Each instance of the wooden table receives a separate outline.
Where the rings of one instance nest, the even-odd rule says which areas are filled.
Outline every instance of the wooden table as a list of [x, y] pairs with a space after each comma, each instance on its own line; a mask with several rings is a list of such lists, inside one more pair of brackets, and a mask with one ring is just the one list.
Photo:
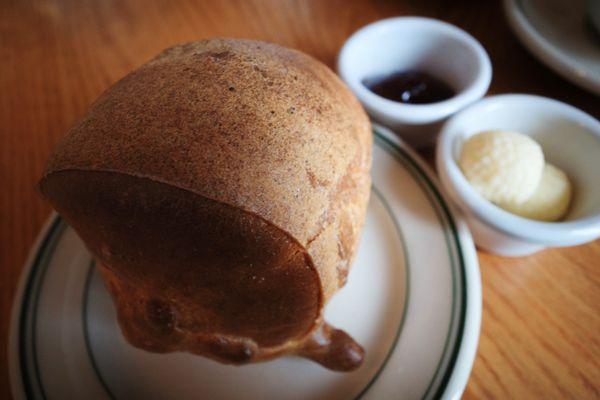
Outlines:
[[[0, 3], [0, 290], [0, 398], [9, 398], [6, 352], [7, 333], [12, 299], [28, 250], [51, 208], [33, 190], [47, 156], [59, 137], [103, 90], [126, 73], [169, 45], [212, 36], [243, 37], [267, 40], [303, 50], [333, 67], [339, 47], [353, 31], [368, 23], [385, 17], [401, 15], [423, 15], [446, 20], [465, 29], [478, 38], [490, 54], [494, 70], [491, 93], [520, 92], [541, 94], [570, 103], [598, 117], [600, 113], [600, 99], [578, 89], [548, 70], [525, 51], [508, 29], [498, 1], [383, 1], [224, 1], [68, 0], [10, 1]], [[600, 398], [600, 240], [587, 245], [559, 250], [549, 250], [526, 258], [508, 259], [479, 252], [483, 285], [483, 321], [479, 351], [464, 398]]]

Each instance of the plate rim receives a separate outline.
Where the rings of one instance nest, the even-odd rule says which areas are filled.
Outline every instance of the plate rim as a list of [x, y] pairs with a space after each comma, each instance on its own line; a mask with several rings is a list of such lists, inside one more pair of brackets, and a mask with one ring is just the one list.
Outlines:
[[440, 398], [453, 400], [460, 399], [466, 387], [476, 356], [481, 326], [482, 300], [482, 289], [478, 258], [472, 236], [462, 212], [452, 203], [451, 198], [446, 192], [432, 168], [422, 158], [419, 154], [389, 129], [377, 123], [372, 123], [373, 129], [382, 132], [383, 136], [399, 149], [408, 155], [407, 159], [411, 160], [429, 181], [432, 190], [437, 192], [439, 202], [447, 207], [448, 218], [454, 222], [458, 243], [463, 259], [466, 301], [464, 305], [465, 311], [462, 338], [454, 363], [451, 369], [450, 375], [444, 390], [440, 394]]
[[[420, 175], [436, 197], [435, 201], [444, 209], [449, 225], [454, 225], [455, 246], [458, 253], [456, 256], [462, 259], [459, 269], [464, 284], [463, 315], [456, 342], [452, 349], [453, 353], [437, 389], [436, 396], [453, 399], [460, 397], [465, 389], [475, 357], [479, 335], [481, 319], [481, 285], [475, 248], [469, 231], [460, 213], [453, 207], [430, 167], [408, 146], [389, 130], [377, 124], [373, 124], [374, 133], [401, 154], [403, 153], [408, 163], [412, 164], [417, 172], [411, 174], [416, 181], [420, 180], [416, 175]], [[25, 291], [30, 289], [38, 279], [32, 279], [32, 269], [47, 251], [43, 251], [53, 244], [50, 239], [58, 237], [51, 234], [60, 224], [61, 218], [56, 212], [52, 212], [40, 232], [30, 252], [22, 272], [13, 302], [8, 348], [10, 377], [13, 396], [17, 399], [23, 395], [28, 399], [28, 393], [24, 384], [21, 362], [21, 333]], [[385, 367], [385, 360], [374, 376], [375, 378]], [[395, 159], [399, 163], [404, 164], [404, 168], [411, 169], [407, 164]], [[442, 356], [442, 361], [445, 356], [445, 351]], [[359, 396], [365, 393], [363, 389]]]
[[503, 0], [504, 11], [512, 31], [529, 52], [545, 65], [563, 78], [581, 88], [597, 95], [600, 95], [600, 80], [593, 78], [590, 74], [582, 75], [579, 73], [580, 69], [574, 64], [550, 41], [540, 34], [533, 24], [529, 20], [522, 7], [521, 0]]
[[32, 269], [44, 253], [43, 249], [49, 245], [52, 237], [50, 233], [56, 229], [59, 224], [60, 218], [54, 209], [44, 223], [30, 249], [25, 263], [20, 275], [15, 293], [11, 310], [8, 346], [8, 366], [11, 392], [12, 396], [16, 399], [23, 397], [27, 398], [27, 391], [24, 385], [21, 370], [21, 362], [20, 358], [21, 348], [20, 333], [23, 314], [24, 302], [24, 292], [35, 283], [32, 277]]

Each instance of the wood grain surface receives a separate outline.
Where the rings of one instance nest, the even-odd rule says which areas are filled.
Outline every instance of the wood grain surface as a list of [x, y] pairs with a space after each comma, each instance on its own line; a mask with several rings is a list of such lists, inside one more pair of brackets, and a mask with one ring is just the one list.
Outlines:
[[[520, 92], [541, 94], [570, 103], [598, 117], [600, 113], [600, 99], [577, 88], [551, 72], [527, 53], [510, 32], [504, 19], [500, 3], [496, 1], [280, 1], [234, 1], [58, 0], [32, 1], [2, 0], [0, 4], [0, 352], [0, 398], [10, 398], [7, 368], [6, 348], [10, 311], [15, 288], [30, 246], [51, 209], [37, 194], [34, 187], [49, 153], [59, 137], [105, 88], [165, 47], [177, 43], [215, 36], [256, 38], [275, 42], [305, 51], [333, 67], [337, 53], [345, 39], [361, 26], [381, 18], [400, 15], [422, 15], [446, 20], [463, 28], [478, 38], [490, 54], [494, 70], [491, 93]], [[526, 258], [510, 260], [479, 252], [483, 285], [483, 322], [478, 356], [464, 397], [497, 399], [562, 398], [587, 399], [600, 398], [600, 241], [578, 247], [548, 250]]]

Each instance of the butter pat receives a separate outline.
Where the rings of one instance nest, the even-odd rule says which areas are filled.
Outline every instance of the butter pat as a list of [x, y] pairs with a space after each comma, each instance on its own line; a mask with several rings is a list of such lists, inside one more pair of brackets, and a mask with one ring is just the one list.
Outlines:
[[566, 174], [561, 170], [550, 164], [546, 163], [544, 167], [540, 182], [534, 194], [526, 201], [522, 203], [499, 203], [501, 207], [513, 213], [527, 218], [544, 221], [556, 221], [563, 217], [568, 209], [571, 200], [572, 186]]
[[463, 145], [459, 161], [459, 165], [464, 175], [477, 192], [487, 199], [499, 205], [505, 204], [518, 205], [523, 204], [533, 196], [541, 181], [544, 164], [544, 156], [540, 145], [528, 136], [519, 133], [507, 131], [486, 131], [471, 136]]

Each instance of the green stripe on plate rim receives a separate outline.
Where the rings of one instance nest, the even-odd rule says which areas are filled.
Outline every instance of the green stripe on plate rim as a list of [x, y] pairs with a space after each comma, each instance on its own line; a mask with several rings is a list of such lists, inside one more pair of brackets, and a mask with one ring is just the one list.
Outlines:
[[[453, 300], [451, 320], [442, 356], [432, 379], [423, 398], [439, 398], [443, 393], [450, 378], [462, 340], [465, 322], [466, 292], [466, 283], [464, 259], [460, 246], [460, 241], [454, 220], [448, 206], [429, 176], [413, 158], [400, 146], [375, 129], [374, 130], [376, 144], [389, 153], [407, 169], [426, 195], [435, 212], [440, 223], [444, 228], [449, 228], [452, 234], [452, 239], [447, 229], [443, 229], [452, 266], [453, 290]], [[19, 357], [22, 380], [27, 399], [35, 398], [27, 368], [28, 362], [26, 340], [29, 310], [33, 303], [33, 317], [31, 324], [31, 344], [35, 381], [42, 399], [46, 398], [39, 371], [36, 351], [36, 317], [38, 301], [43, 279], [54, 249], [67, 225], [59, 216], [55, 218], [38, 252], [29, 272], [23, 297], [19, 322]], [[109, 397], [115, 398], [109, 389], [98, 368], [89, 344], [86, 310], [88, 291], [94, 266], [93, 261], [89, 268], [85, 283], [83, 315], [85, 343], [93, 368]], [[361, 398], [376, 381], [393, 353], [398, 342], [404, 322], [409, 299], [408, 294], [410, 289], [407, 285], [404, 311], [393, 344], [377, 372], [357, 397]], [[373, 193], [381, 200], [386, 210], [391, 216], [402, 243], [405, 257], [406, 273], [406, 284], [408, 285], [410, 274], [408, 262], [408, 252], [400, 226], [387, 202], [379, 190], [373, 186]], [[462, 286], [460, 307], [457, 311], [457, 292], [459, 283], [456, 278], [458, 270]], [[434, 396], [430, 397], [434, 388], [434, 384], [440, 375], [444, 364], [447, 364]], [[459, 323], [454, 346], [450, 352], [450, 340], [458, 320]], [[461, 268], [457, 267], [456, 258]]]
[[[44, 276], [47, 265], [62, 233], [67, 226], [60, 218], [56, 217], [48, 229], [48, 231], [42, 242], [33, 262], [27, 279], [20, 310], [19, 321], [19, 336], [18, 334], [19, 361], [23, 386], [27, 398], [31, 399], [35, 398], [27, 366], [29, 352], [26, 343], [26, 336], [29, 331], [31, 338], [31, 345], [34, 374], [36, 381], [38, 390], [42, 399], [46, 399], [46, 395], [43, 388], [39, 375], [39, 370], [36, 352], [35, 333], [35, 319], [29, 319], [29, 312], [33, 299], [35, 302], [34, 311], [37, 311], [37, 297], [41, 285], [41, 281]], [[42, 273], [38, 275], [37, 271], [40, 264], [42, 267]], [[30, 292], [35, 289], [35, 298], [30, 297]], [[28, 328], [29, 324], [33, 327]]]
[[[429, 176], [407, 151], [383, 134], [374, 129], [375, 142], [394, 156], [394, 158], [406, 167], [426, 195], [433, 207], [440, 223], [445, 228], [449, 228], [456, 247], [450, 246], [451, 240], [448, 229], [443, 229], [446, 240], [452, 267], [453, 290], [452, 303], [452, 313], [443, 353], [433, 377], [422, 399], [432, 398], [437, 399], [441, 397], [453, 371], [462, 340], [466, 319], [466, 280], [464, 258], [461, 250], [459, 235], [452, 215], [447, 204], [438, 189]], [[434, 384], [442, 370], [443, 364], [447, 364], [435, 395], [431, 396]], [[456, 334], [455, 344], [449, 353], [451, 335], [458, 320], [460, 322]], [[460, 286], [461, 290], [460, 297], [460, 307], [457, 307], [457, 292], [459, 283], [456, 276], [457, 270], [460, 277]], [[461, 267], [457, 267], [456, 260]], [[434, 206], [439, 204], [439, 208]]]

